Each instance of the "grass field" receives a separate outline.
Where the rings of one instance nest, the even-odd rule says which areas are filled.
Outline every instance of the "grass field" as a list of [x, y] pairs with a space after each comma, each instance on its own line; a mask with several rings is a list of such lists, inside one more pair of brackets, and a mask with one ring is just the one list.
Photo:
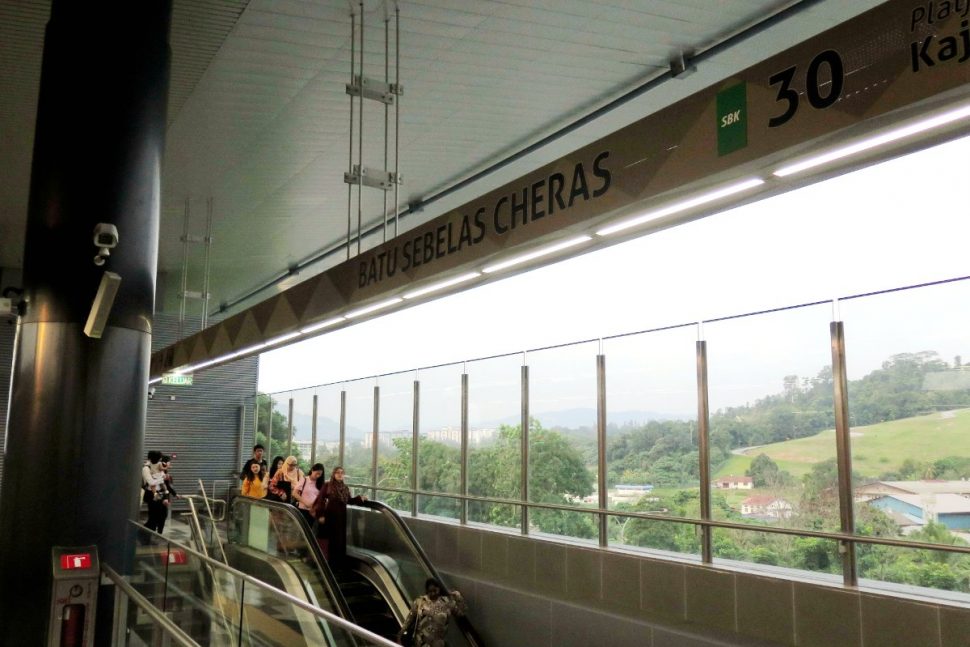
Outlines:
[[[884, 472], [897, 469], [907, 457], [922, 463], [950, 456], [970, 456], [970, 408], [892, 421], [869, 426], [853, 427], [851, 440], [853, 469], [861, 475], [875, 477]], [[762, 453], [766, 454], [782, 468], [798, 478], [809, 472], [815, 463], [836, 457], [834, 430], [827, 430], [813, 436], [749, 449], [742, 455], [734, 455], [714, 474], [714, 478], [731, 475], [743, 475], [754, 457]]]

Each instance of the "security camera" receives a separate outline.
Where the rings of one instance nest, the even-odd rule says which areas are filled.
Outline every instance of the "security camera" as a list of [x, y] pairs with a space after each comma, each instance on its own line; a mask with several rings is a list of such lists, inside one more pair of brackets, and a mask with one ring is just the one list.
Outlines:
[[149, 387], [148, 392], [148, 398], [152, 400], [154, 396], [156, 391], [155, 387]]
[[107, 223], [98, 223], [95, 227], [93, 237], [94, 245], [99, 249], [94, 259], [95, 265], [99, 266], [103, 265], [110, 254], [110, 250], [117, 246], [119, 239], [118, 231], [115, 225]]

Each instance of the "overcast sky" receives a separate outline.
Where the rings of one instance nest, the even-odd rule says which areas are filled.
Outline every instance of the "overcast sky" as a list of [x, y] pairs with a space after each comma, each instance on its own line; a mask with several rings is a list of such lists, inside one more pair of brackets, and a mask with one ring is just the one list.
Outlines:
[[[382, 317], [262, 355], [258, 388], [272, 393], [372, 375], [731, 315], [966, 275], [968, 235], [966, 159], [970, 159], [970, 139], [962, 139], [831, 180]], [[711, 408], [737, 404], [780, 390], [783, 375], [812, 376], [831, 361], [828, 332], [833, 307], [827, 305], [703, 326], [709, 347]], [[893, 353], [936, 349], [948, 362], [961, 353], [970, 360], [970, 344], [966, 344], [970, 287], [963, 283], [842, 303], [840, 310], [846, 325], [850, 379], [864, 375]], [[610, 386], [608, 401], [611, 410], [636, 409], [676, 414], [694, 410], [693, 342], [698, 332], [693, 328], [604, 342]], [[533, 411], [595, 406], [593, 359], [600, 345], [528, 355], [533, 379]], [[516, 394], [520, 356], [467, 367], [483, 394], [473, 405], [473, 418], [504, 418], [509, 407], [497, 393]], [[410, 421], [408, 390], [415, 373], [380, 382], [400, 394], [381, 414]], [[452, 374], [461, 374], [461, 366], [418, 375], [424, 380], [441, 379], [450, 386], [439, 397], [453, 399]], [[354, 386], [365, 398], [374, 381]]]

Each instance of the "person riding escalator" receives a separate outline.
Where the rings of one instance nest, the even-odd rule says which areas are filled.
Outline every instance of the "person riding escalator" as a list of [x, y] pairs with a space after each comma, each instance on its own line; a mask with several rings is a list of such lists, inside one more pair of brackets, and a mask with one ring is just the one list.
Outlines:
[[368, 499], [364, 495], [352, 496], [349, 488], [344, 482], [345, 471], [340, 465], [333, 469], [331, 477], [323, 486], [313, 506], [312, 515], [316, 521], [317, 539], [324, 554], [333, 569], [342, 568], [346, 561], [346, 543], [347, 509], [348, 504], [359, 505]]

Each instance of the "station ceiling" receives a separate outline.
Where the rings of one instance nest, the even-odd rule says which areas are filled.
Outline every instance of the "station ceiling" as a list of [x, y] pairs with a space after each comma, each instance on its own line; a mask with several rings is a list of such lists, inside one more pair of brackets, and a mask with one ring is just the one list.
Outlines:
[[[398, 192], [399, 231], [406, 231], [484, 192], [879, 3], [874, 0], [839, 1], [743, 0], [399, 0], [364, 0], [364, 76], [383, 81], [387, 41], [389, 80], [401, 82], [398, 137], [392, 107], [385, 139], [383, 104], [367, 101], [363, 114], [363, 165], [384, 169], [385, 141], [392, 170], [396, 139], [403, 183]], [[177, 311], [183, 263], [188, 263], [187, 288], [202, 289], [205, 256], [202, 245], [181, 243], [187, 211], [190, 236], [204, 235], [208, 200], [214, 217], [209, 265], [210, 311], [236, 312], [346, 259], [349, 211], [353, 238], [361, 215], [364, 250], [383, 241], [385, 217], [393, 224], [394, 194], [390, 192], [385, 216], [384, 192], [365, 189], [360, 206], [344, 184], [350, 145], [350, 100], [344, 89], [351, 76], [351, 12], [360, 21], [361, 3], [344, 0], [175, 0], [171, 35], [172, 69], [162, 193], [158, 311]], [[0, 268], [18, 269], [22, 264], [33, 136], [44, 34], [51, 3], [41, 0], [0, 0]], [[671, 61], [718, 49], [699, 69], [637, 93], [647, 83], [670, 76]], [[396, 8], [399, 12], [399, 78], [396, 66]]]

